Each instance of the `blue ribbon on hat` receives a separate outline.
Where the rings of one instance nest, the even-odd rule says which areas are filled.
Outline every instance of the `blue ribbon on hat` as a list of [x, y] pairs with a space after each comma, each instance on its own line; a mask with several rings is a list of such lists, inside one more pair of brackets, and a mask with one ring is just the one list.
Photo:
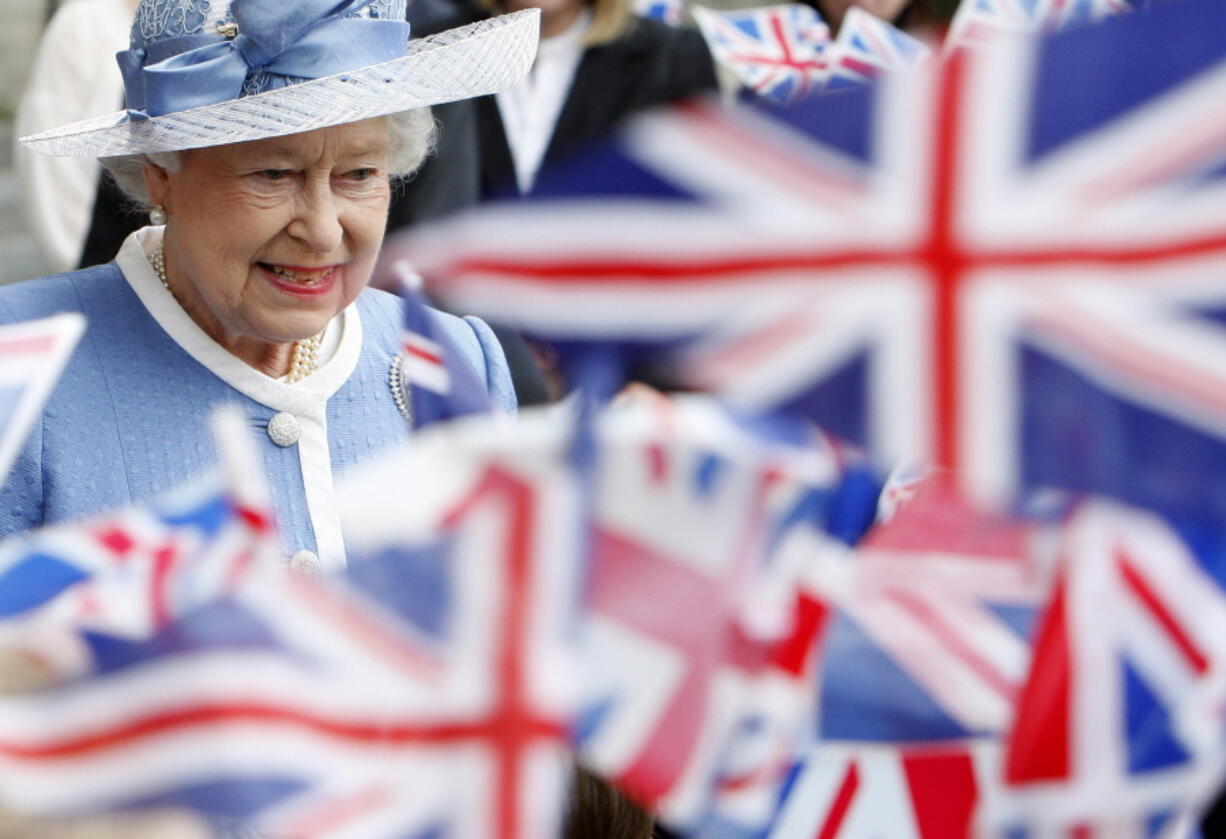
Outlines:
[[403, 57], [408, 43], [409, 25], [406, 21], [346, 16], [367, 6], [372, 0], [233, 0], [230, 11], [239, 33], [230, 41], [213, 34], [187, 35], [151, 42], [146, 48], [121, 51], [116, 56], [124, 77], [129, 117], [139, 120], [239, 98], [249, 75], [260, 70], [272, 74], [269, 89], [285, 87], [298, 81], [321, 78]]

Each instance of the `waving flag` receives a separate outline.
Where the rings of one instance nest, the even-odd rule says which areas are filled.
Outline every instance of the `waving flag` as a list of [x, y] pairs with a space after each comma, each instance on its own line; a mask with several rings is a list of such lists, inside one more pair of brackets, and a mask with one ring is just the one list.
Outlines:
[[894, 839], [971, 839], [975, 811], [985, 763], [990, 766], [991, 746], [945, 745], [909, 748], [829, 743], [816, 748], [790, 780], [787, 797], [769, 835], [770, 839], [868, 839], [873, 836]]
[[[543, 179], [541, 201], [481, 212], [420, 244], [441, 293], [460, 304], [499, 313], [535, 331], [560, 337], [675, 342], [709, 333], [676, 364], [689, 384], [712, 389], [745, 410], [793, 410], [886, 460], [917, 458], [955, 469], [974, 498], [996, 502], [1020, 486], [1054, 485], [1111, 494], [1138, 506], [1190, 509], [1223, 519], [1226, 507], [1212, 477], [1226, 469], [1218, 383], [1226, 363], [1220, 316], [1226, 291], [1211, 279], [1226, 269], [1226, 217], [1214, 209], [1226, 202], [1226, 136], [1204, 115], [1222, 101], [1226, 46], [1214, 34], [1226, 25], [1226, 10], [1219, 3], [1186, 0], [1037, 42], [1018, 41], [987, 52], [959, 52], [935, 71], [892, 75], [880, 85], [769, 114], [697, 104], [644, 118], [590, 159]], [[1146, 62], [1154, 41], [1182, 44], [1176, 61]]]
[[76, 314], [62, 314], [46, 319], [0, 327], [0, 484], [5, 479], [45, 401], [50, 395], [85, 328], [84, 318]]
[[1037, 636], [1034, 665], [1018, 706], [1018, 717], [1009, 739], [1002, 784], [984, 812], [1002, 829], [1018, 822], [1049, 827], [1069, 826], [1107, 812], [1141, 821], [1169, 817], [1180, 804], [1204, 801], [1217, 790], [1226, 766], [1220, 750], [1223, 689], [1218, 676], [1226, 656], [1226, 593], [1222, 586], [1224, 562], [1220, 536], [1208, 540], [1203, 529], [1174, 527], [1163, 520], [1104, 503], [1092, 503], [1075, 510], [1064, 531], [1060, 546], [1063, 562], [1059, 585]]
[[847, 10], [837, 38], [829, 51], [830, 75], [825, 87], [831, 90], [872, 80], [884, 72], [906, 70], [930, 58], [933, 52], [924, 43], [854, 5]]
[[[647, 406], [616, 406], [601, 419], [598, 476], [594, 502], [593, 552], [582, 660], [591, 663], [579, 744], [586, 763], [654, 809], [674, 827], [729, 835], [734, 823], [751, 835], [768, 822], [781, 778], [814, 698], [813, 656], [824, 622], [824, 607], [803, 587], [801, 570], [822, 551], [843, 549], [823, 533], [845, 478], [833, 449], [815, 437], [808, 446], [784, 446], [751, 436], [709, 401], [665, 401], [658, 412]], [[875, 493], [863, 499], [873, 513]]]
[[1008, 831], [998, 831], [983, 822], [983, 806], [999, 783], [1002, 750], [997, 742], [979, 741], [898, 747], [877, 744], [827, 743], [816, 748], [790, 779], [788, 793], [768, 839], [973, 839], [992, 836], [1026, 839], [1051, 836], [1060, 839], [1190, 839], [1199, 835], [1189, 814], [1174, 812], [1145, 820], [1121, 815], [1090, 818], [1054, 830], [1041, 824], [1015, 823]]
[[813, 740], [791, 772], [769, 835], [773, 839], [866, 839], [880, 835], [908, 839], [970, 839], [984, 787], [996, 775], [1000, 761], [1000, 736], [1012, 722], [1014, 703], [1030, 668], [1030, 623], [1051, 586], [1034, 550], [1039, 528], [974, 511], [956, 497], [949, 482], [938, 475], [912, 488], [915, 498], [899, 507], [889, 522], [879, 526], [852, 555], [814, 570], [822, 596], [834, 612], [821, 654], [819, 703]]
[[828, 71], [827, 50], [831, 42], [830, 30], [813, 8], [799, 3], [726, 12], [721, 12], [699, 6], [693, 9], [694, 17], [705, 37], [715, 60], [730, 69], [747, 88], [775, 102], [786, 103], [822, 86]]
[[401, 294], [405, 308], [405, 324], [402, 342], [402, 354], [395, 359], [389, 375], [394, 397], [401, 412], [415, 428], [466, 415], [490, 412], [493, 408], [487, 389], [465, 362], [459, 350], [444, 331], [436, 326], [432, 312], [419, 289], [420, 278], [411, 274], [402, 276]]
[[930, 57], [931, 51], [924, 43], [854, 6], [849, 9], [835, 40], [817, 12], [808, 6], [795, 4], [729, 12], [696, 7], [694, 13], [716, 60], [731, 70], [745, 87], [768, 100], [784, 105], [816, 90], [837, 89], [870, 81], [883, 72], [907, 69]]
[[[454, 795], [466, 770], [482, 774], [443, 748], [451, 736], [462, 737], [466, 727], [439, 702], [448, 699], [458, 707], [455, 675], [440, 664], [435, 646], [410, 642], [428, 633], [388, 602], [388, 586], [374, 598], [331, 582], [270, 575], [244, 591], [244, 601], [217, 601], [183, 618], [142, 644], [93, 637], [98, 668], [93, 678], [29, 696], [0, 699], [0, 792], [7, 806], [47, 816], [130, 807], [180, 806], [195, 809], [219, 827], [277, 836], [399, 836], [454, 817], [457, 835], [496, 836], [490, 825], [460, 811]], [[375, 567], [365, 571], [380, 580]]]
[[1125, 0], [962, 0], [951, 22], [946, 44], [947, 49], [966, 46], [989, 46], [1004, 36], [1053, 31], [1096, 21], [1115, 13], [1129, 10], [1132, 6]]
[[819, 737], [826, 740], [872, 742], [927, 742], [1001, 734], [1013, 720], [1014, 704], [1030, 668], [1030, 636], [1035, 614], [1050, 592], [1050, 576], [1034, 546], [1040, 542], [1045, 526], [979, 513], [957, 498], [948, 481], [935, 477], [919, 487], [915, 499], [901, 507], [894, 519], [874, 530], [842, 568], [827, 568], [821, 577], [823, 591], [839, 612], [823, 651]]
[[35, 531], [0, 544], [0, 645], [38, 661], [48, 679], [66, 678], [91, 667], [88, 652], [78, 639], [81, 633], [94, 632], [133, 639], [149, 638], [176, 618], [217, 597], [236, 591], [250, 573], [260, 565], [279, 565], [280, 552], [263, 477], [251, 468], [256, 462], [243, 420], [224, 410], [213, 421], [220, 464], [216, 470], [154, 502], [82, 522]]
[[[7, 806], [47, 815], [135, 806], [184, 806], [200, 811], [222, 829], [282, 837], [531, 837], [551, 835], [559, 816], [568, 760], [564, 747], [572, 677], [562, 632], [572, 620], [575, 593], [574, 492], [537, 451], [501, 460], [486, 448], [496, 433], [481, 428], [464, 443], [422, 435], [403, 456], [390, 457], [342, 494], [352, 565], [340, 578], [284, 574], [279, 568], [254, 576], [232, 595], [207, 602], [144, 640], [89, 635], [97, 664], [89, 677], [26, 697], [0, 698], [0, 795]], [[405, 493], [404, 474], [437, 475], [439, 480]]]
[[[1203, 281], [1226, 263], [1226, 228], [1221, 215], [1203, 209], [1226, 198], [1226, 137], [1189, 123], [1179, 141], [1155, 122], [1157, 112], [1185, 108], [1190, 120], [1218, 96], [1226, 50], [1194, 32], [1222, 15], [1221, 6], [1189, 4], [1158, 9], [1105, 30], [1085, 30], [1052, 40], [1035, 55], [1039, 68], [1033, 79], [1017, 73], [1026, 48], [1000, 49], [980, 62], [950, 62], [929, 115], [936, 158], [932, 180], [913, 182], [929, 202], [928, 239], [917, 252], [832, 253], [829, 281], [814, 282], [811, 309], [780, 301], [696, 350], [691, 358], [699, 378], [748, 408], [780, 407], [809, 412], [833, 431], [891, 456], [917, 453], [961, 470], [976, 497], [997, 502], [1018, 486], [1055, 485], [1111, 494], [1145, 506], [1226, 515], [1187, 457], [1208, 463], [1226, 455], [1208, 391], [1197, 397], [1188, 388], [1215, 375], [1223, 345], [1214, 317], [1226, 298], [1221, 287]], [[1142, 97], [1104, 64], [1142, 51], [1151, 38], [1194, 38], [1187, 62]], [[1034, 85], [1033, 109], [1019, 116], [1001, 94], [1010, 83]], [[1067, 61], [1086, 68], [1075, 92], [1056, 80]], [[1031, 129], [1027, 140], [1008, 144], [1002, 131], [1023, 115]], [[1091, 90], [1127, 90], [1111, 110], [1096, 108]], [[1161, 150], [1174, 142], [1187, 153]], [[1083, 206], [1076, 224], [1066, 215]]]
[[1195, 556], [1180, 536], [1157, 520], [1098, 503], [1076, 507], [1071, 520], [1031, 524], [974, 513], [948, 497], [949, 486], [938, 481], [921, 487], [916, 499], [870, 537], [843, 569], [826, 567], [819, 577], [832, 604], [841, 609], [824, 642], [817, 739], [794, 770], [781, 800], [771, 839], [902, 837], [960, 839], [974, 836], [1183, 837], [1189, 825], [1179, 817], [1202, 806], [1220, 778], [1220, 686], [1207, 676], [1226, 649], [1217, 633], [1226, 601], [1212, 570], [1222, 563], [1209, 552]]
[[[354, 477], [342, 497], [342, 518], [357, 555], [388, 566], [384, 574], [366, 583], [388, 591], [428, 617], [427, 627], [445, 635], [450, 651], [452, 701], [436, 699], [456, 721], [441, 726], [434, 743], [451, 749], [466, 772], [458, 787], [454, 779], [440, 801], [462, 836], [531, 837], [552, 835], [558, 824], [569, 762], [567, 724], [574, 710], [574, 648], [569, 644], [578, 606], [583, 538], [580, 496], [564, 454], [569, 428], [557, 415], [542, 411], [511, 426], [493, 421], [466, 429], [462, 437], [443, 429], [437, 437], [422, 437], [401, 455]], [[437, 475], [439, 481], [404, 488], [404, 474]], [[404, 584], [396, 569], [421, 575], [415, 584]]]

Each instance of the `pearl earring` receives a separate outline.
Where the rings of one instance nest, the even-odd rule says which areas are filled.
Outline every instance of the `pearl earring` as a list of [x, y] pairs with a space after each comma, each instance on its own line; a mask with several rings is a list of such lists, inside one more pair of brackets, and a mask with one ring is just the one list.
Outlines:
[[152, 225], [164, 225], [167, 221], [167, 213], [161, 205], [157, 205], [149, 211], [149, 219]]

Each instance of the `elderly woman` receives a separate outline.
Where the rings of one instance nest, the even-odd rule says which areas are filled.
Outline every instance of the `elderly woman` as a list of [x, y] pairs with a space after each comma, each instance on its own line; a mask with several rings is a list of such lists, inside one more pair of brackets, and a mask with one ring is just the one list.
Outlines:
[[[512, 15], [409, 43], [402, 0], [145, 0], [137, 8], [130, 49], [118, 54], [129, 110], [23, 139], [35, 151], [100, 157], [134, 200], [149, 208], [150, 225], [129, 236], [112, 264], [0, 288], [0, 322], [16, 322], [67, 310], [84, 313], [90, 326], [0, 495], [0, 536], [136, 502], [172, 488], [213, 461], [207, 418], [223, 402], [240, 405], [261, 445], [286, 553], [299, 568], [340, 566], [346, 555], [333, 502], [334, 477], [404, 438], [407, 426], [394, 397], [400, 381], [388, 374], [398, 353], [401, 309], [397, 298], [367, 288], [382, 242], [392, 180], [410, 173], [426, 155], [433, 129], [426, 105], [500, 91], [524, 74], [535, 50], [536, 14]], [[501, 349], [483, 322], [433, 313], [503, 409], [513, 410], [514, 399]], [[405, 481], [429, 481], [430, 475], [405, 475]]]

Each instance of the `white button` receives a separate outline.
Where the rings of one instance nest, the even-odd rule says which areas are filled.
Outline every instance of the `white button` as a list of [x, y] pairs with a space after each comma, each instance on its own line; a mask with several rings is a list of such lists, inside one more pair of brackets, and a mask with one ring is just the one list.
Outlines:
[[320, 561], [317, 555], [311, 551], [303, 549], [294, 554], [289, 561], [290, 570], [299, 574], [315, 574], [319, 569], [320, 565]]
[[277, 446], [286, 447], [293, 445], [299, 440], [301, 433], [301, 424], [296, 416], [287, 412], [279, 412], [270, 419], [268, 426], [268, 435]]

